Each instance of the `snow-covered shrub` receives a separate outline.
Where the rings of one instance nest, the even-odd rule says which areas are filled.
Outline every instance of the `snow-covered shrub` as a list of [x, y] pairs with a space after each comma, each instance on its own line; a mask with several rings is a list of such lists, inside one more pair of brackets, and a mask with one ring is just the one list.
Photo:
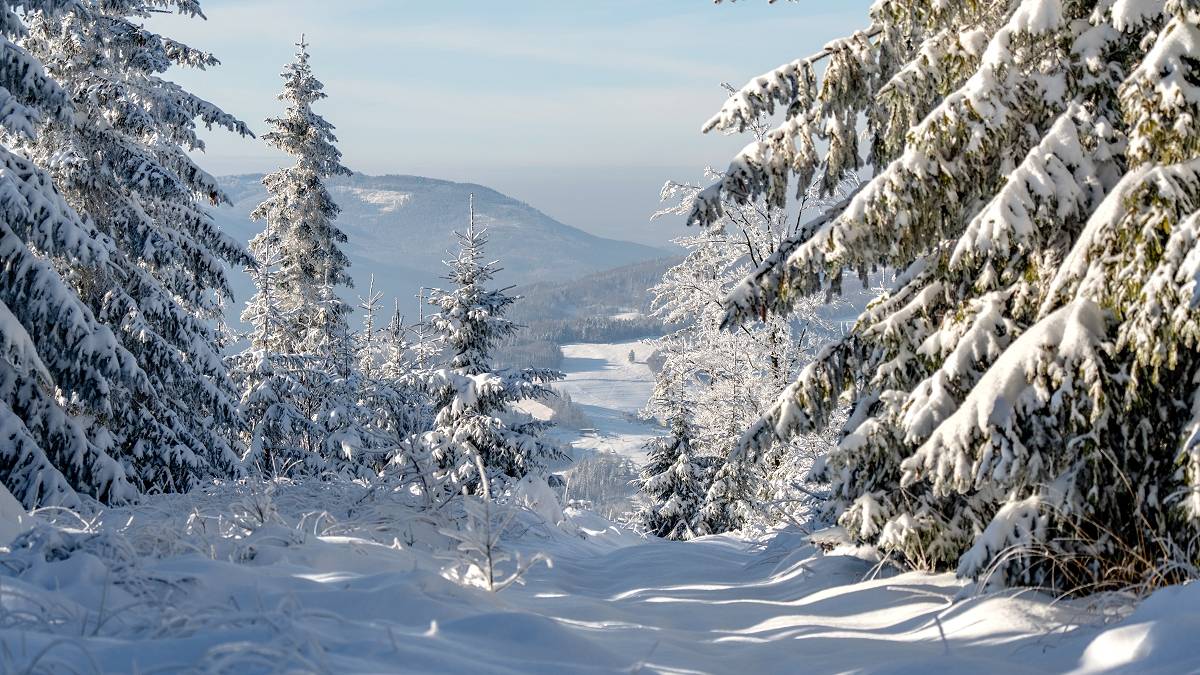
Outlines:
[[593, 423], [579, 404], [575, 403], [568, 392], [554, 388], [554, 394], [541, 400], [542, 403], [553, 411], [553, 421], [557, 427], [577, 430], [594, 427]]
[[444, 528], [439, 532], [455, 541], [456, 558], [468, 567], [460, 576], [461, 581], [470, 584], [477, 583], [490, 592], [499, 592], [516, 583], [522, 583], [523, 575], [539, 562], [552, 566], [552, 560], [546, 555], [539, 553], [524, 561], [519, 553], [511, 553], [502, 543], [502, 538], [516, 516], [516, 508], [492, 500], [489, 494], [478, 497], [468, 495], [461, 501], [467, 515], [457, 528]]
[[657, 375], [662, 372], [666, 362], [667, 356], [661, 348], [655, 348], [646, 359], [646, 363], [651, 372]]
[[[442, 528], [440, 532], [457, 543], [454, 548], [458, 557], [468, 568], [461, 578], [468, 582], [478, 581], [488, 592], [499, 592], [515, 583], [522, 583], [522, 576], [540, 561], [551, 567], [553, 563], [549, 556], [539, 553], [524, 561], [519, 553], [510, 553], [502, 544], [502, 538], [516, 517], [520, 507], [493, 500], [488, 481], [481, 481], [481, 494], [477, 497], [465, 493], [461, 503], [466, 516], [453, 527]], [[474, 459], [480, 475], [487, 475], [481, 457], [477, 454]]]

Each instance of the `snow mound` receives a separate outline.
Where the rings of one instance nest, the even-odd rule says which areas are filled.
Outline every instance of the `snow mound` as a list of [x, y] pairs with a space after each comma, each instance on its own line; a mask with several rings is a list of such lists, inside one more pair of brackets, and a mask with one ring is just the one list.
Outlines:
[[35, 523], [34, 519], [15, 498], [4, 485], [0, 483], [0, 547], [7, 547], [21, 533], [33, 527]]
[[563, 511], [554, 492], [543, 478], [530, 474], [526, 476], [516, 483], [513, 488], [513, 499], [519, 505], [535, 513], [547, 523], [555, 526], [564, 520]]
[[1181, 586], [1167, 587], [1156, 592], [1144, 601], [1132, 615], [1118, 625], [1102, 632], [1086, 647], [1077, 673], [1114, 672], [1137, 673], [1167, 673], [1200, 672], [1200, 654], [1192, 640], [1200, 631], [1200, 582]]

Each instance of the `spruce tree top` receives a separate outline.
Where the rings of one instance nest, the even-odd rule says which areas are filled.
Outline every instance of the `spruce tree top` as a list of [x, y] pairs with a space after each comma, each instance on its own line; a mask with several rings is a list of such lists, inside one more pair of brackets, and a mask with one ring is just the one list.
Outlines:
[[285, 83], [283, 92], [276, 98], [288, 105], [283, 118], [268, 118], [267, 123], [274, 129], [263, 136], [266, 142], [297, 158], [297, 167], [323, 178], [338, 175], [350, 175], [351, 171], [341, 164], [341, 154], [335, 145], [337, 140], [333, 132], [334, 126], [311, 110], [311, 104], [327, 97], [323, 91], [324, 85], [313, 76], [309, 61], [308, 45], [303, 35], [297, 45], [295, 60], [286, 66], [281, 74]]
[[487, 290], [484, 285], [493, 278], [498, 269], [495, 262], [484, 262], [483, 250], [488, 241], [485, 230], [477, 227], [472, 195], [469, 210], [469, 224], [465, 233], [454, 233], [460, 242], [460, 250], [455, 260], [446, 262], [451, 271], [446, 278], [456, 286], [455, 292], [439, 294], [431, 301], [442, 309], [432, 320], [439, 329], [443, 330], [452, 353], [450, 368], [467, 375], [476, 375], [491, 371], [491, 354], [497, 343], [517, 330], [516, 324], [502, 317], [502, 313], [517, 299], [506, 294], [504, 289]]
[[[335, 292], [337, 286], [354, 286], [347, 270], [351, 263], [339, 246], [348, 236], [333, 223], [341, 211], [322, 181], [332, 176], [352, 173], [342, 164], [333, 125], [311, 110], [312, 103], [325, 97], [322, 84], [312, 76], [306, 42], [301, 38], [294, 61], [283, 70], [284, 88], [278, 99], [288, 104], [282, 116], [266, 120], [272, 130], [263, 136], [265, 142], [293, 156], [295, 164], [264, 176], [263, 183], [269, 195], [251, 214], [252, 219], [268, 221], [268, 231], [251, 241], [251, 250], [262, 260], [265, 252], [274, 249], [279, 259], [275, 291], [284, 313], [293, 318], [280, 328], [280, 340], [272, 340], [280, 351], [318, 356], [338, 365], [339, 374], [344, 375], [348, 361], [344, 352], [348, 329], [344, 321], [351, 308]], [[333, 351], [343, 351], [334, 359]]]

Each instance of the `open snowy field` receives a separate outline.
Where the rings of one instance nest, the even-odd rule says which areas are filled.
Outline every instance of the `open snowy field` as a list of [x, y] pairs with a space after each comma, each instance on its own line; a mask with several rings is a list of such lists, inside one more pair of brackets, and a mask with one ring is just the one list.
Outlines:
[[[657, 425], [638, 419], [636, 414], [648, 401], [654, 386], [653, 374], [645, 361], [654, 349], [652, 345], [639, 341], [611, 344], [572, 344], [563, 346], [564, 362], [562, 368], [568, 378], [555, 387], [569, 394], [594, 424], [595, 432], [586, 434], [572, 441], [572, 447], [601, 452], [611, 451], [629, 458], [639, 465], [645, 461], [644, 443], [662, 431]], [[631, 351], [635, 354], [633, 363], [628, 359]]]
[[[635, 413], [642, 408], [652, 392], [654, 384], [653, 375], [646, 361], [653, 350], [652, 344], [639, 341], [611, 344], [569, 344], [562, 347], [564, 358], [562, 369], [568, 377], [559, 387], [579, 403], [601, 412]], [[630, 362], [628, 357], [631, 350], [635, 354], [634, 362]]]
[[[426, 672], [499, 673], [624, 672], [710, 673], [873, 672], [1195, 672], [1200, 666], [1189, 639], [1200, 629], [1200, 586], [1162, 590], [1132, 614], [1128, 599], [1109, 596], [1059, 602], [1030, 590], [980, 594], [974, 586], [948, 575], [894, 574], [850, 555], [820, 553], [800, 531], [786, 530], [752, 541], [724, 535], [683, 543], [646, 538], [586, 511], [548, 506], [520, 511], [505, 535], [505, 545], [525, 558], [544, 552], [554, 566], [536, 565], [519, 584], [494, 595], [478, 587], [440, 529], [454, 527], [448, 514], [421, 515], [404, 505], [403, 495], [359, 485], [277, 483], [270, 486], [226, 486], [192, 494], [149, 496], [138, 506], [84, 516], [47, 510], [43, 525], [0, 559], [0, 673], [263, 673]], [[597, 418], [598, 433], [575, 441], [580, 448], [600, 441], [630, 453], [654, 428], [625, 418], [650, 392], [645, 346], [634, 344], [569, 346], [567, 390]]]

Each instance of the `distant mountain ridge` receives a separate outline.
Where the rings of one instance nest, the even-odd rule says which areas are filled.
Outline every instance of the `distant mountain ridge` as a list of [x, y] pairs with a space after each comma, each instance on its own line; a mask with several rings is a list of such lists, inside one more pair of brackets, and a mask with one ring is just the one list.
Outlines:
[[[468, 213], [468, 195], [474, 194], [477, 223], [486, 227], [489, 235], [488, 256], [501, 262], [497, 283], [505, 285], [572, 280], [594, 272], [664, 256], [664, 249], [599, 237], [557, 221], [528, 204], [481, 185], [405, 175], [370, 176], [358, 174], [328, 181], [329, 188], [342, 210], [337, 222], [350, 238], [344, 248], [352, 263], [350, 270], [356, 287], [346, 294], [349, 301], [364, 293], [372, 274], [377, 288], [386, 294], [389, 308], [392, 296], [398, 298], [403, 311], [415, 314], [418, 289], [444, 285], [445, 266], [441, 262], [451, 257], [457, 246], [452, 233], [466, 228]], [[248, 220], [251, 210], [266, 197], [259, 173], [218, 178], [233, 203], [212, 210], [222, 229], [244, 243], [264, 228], [262, 223]], [[237, 306], [229, 309], [234, 319], [254, 286], [240, 269], [234, 276]]]

